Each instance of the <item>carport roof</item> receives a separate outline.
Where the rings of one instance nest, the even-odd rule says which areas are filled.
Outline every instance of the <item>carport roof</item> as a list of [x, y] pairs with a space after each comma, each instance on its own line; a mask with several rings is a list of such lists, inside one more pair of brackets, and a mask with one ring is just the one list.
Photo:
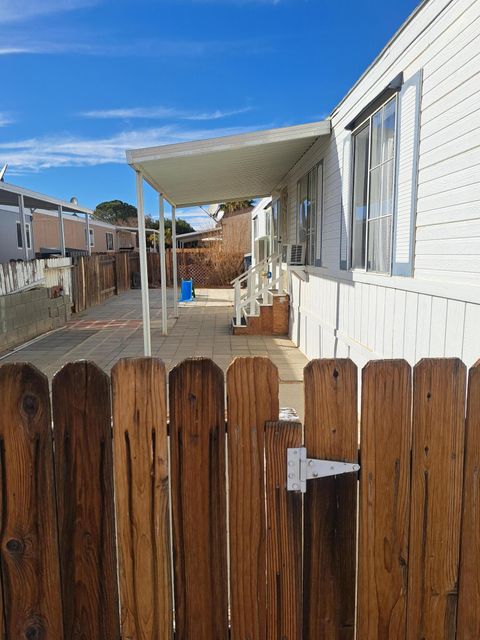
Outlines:
[[268, 196], [276, 188], [288, 172], [319, 137], [329, 135], [331, 130], [330, 120], [326, 120], [307, 124], [224, 137], [126, 151], [127, 161], [136, 170], [142, 173], [147, 182], [173, 204], [179, 207], [193, 206], [233, 200]]
[[39, 193], [8, 183], [0, 182], [0, 205], [13, 206], [18, 206], [18, 196], [23, 194], [24, 200], [24, 206], [31, 209], [56, 210], [61, 206], [63, 211], [67, 213], [79, 213], [90, 214], [94, 213], [91, 209], [53, 197]]

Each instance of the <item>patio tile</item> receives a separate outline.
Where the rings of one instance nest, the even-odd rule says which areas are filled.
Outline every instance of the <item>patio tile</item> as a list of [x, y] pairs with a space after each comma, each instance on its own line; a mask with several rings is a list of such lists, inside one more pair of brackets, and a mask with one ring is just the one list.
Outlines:
[[[308, 360], [288, 338], [268, 336], [234, 336], [230, 333], [231, 325], [233, 292], [229, 289], [213, 290], [197, 289], [197, 298], [195, 302], [180, 307], [178, 321], [170, 316], [168, 321], [169, 333], [165, 337], [161, 330], [161, 290], [150, 290], [152, 337], [152, 353], [164, 361], [167, 370], [193, 355], [212, 358], [225, 372], [234, 358], [255, 355], [270, 357], [279, 370], [280, 384], [280, 406], [292, 407], [303, 417], [303, 369]], [[76, 315], [66, 327], [2, 358], [2, 362], [25, 361], [32, 362], [50, 378], [67, 362], [84, 359], [93, 360], [108, 372], [120, 358], [143, 356], [143, 336], [141, 326], [141, 291], [135, 290], [109, 299], [106, 303]], [[169, 289], [167, 297], [171, 316], [173, 302], [172, 291]]]

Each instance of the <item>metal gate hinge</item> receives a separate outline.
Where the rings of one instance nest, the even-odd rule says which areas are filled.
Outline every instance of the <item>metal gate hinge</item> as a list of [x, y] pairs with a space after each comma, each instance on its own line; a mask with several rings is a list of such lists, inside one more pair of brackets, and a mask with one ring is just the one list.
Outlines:
[[325, 460], [320, 460], [307, 458], [307, 449], [303, 447], [287, 449], [287, 491], [300, 491], [306, 494], [306, 488], [307, 480], [333, 476], [348, 473], [357, 473], [360, 469], [360, 464], [337, 461]]

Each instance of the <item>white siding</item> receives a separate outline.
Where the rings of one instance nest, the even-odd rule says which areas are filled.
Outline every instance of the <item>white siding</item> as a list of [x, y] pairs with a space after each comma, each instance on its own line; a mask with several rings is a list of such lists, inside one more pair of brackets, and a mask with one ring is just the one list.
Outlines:
[[[480, 356], [480, 2], [476, 0], [430, 0], [399, 33], [332, 114], [332, 134], [329, 140], [316, 143], [290, 172], [285, 182], [289, 192], [289, 241], [295, 240], [296, 185], [299, 178], [319, 161], [324, 160], [324, 209], [322, 251], [322, 268], [309, 268], [308, 283], [292, 277], [292, 334], [309, 358], [323, 355], [352, 356], [360, 365], [369, 358], [404, 357], [413, 363], [426, 356], [460, 356], [470, 365]], [[418, 193], [415, 244], [414, 277], [373, 276], [339, 271], [341, 239], [342, 196], [345, 192], [343, 152], [346, 135], [345, 126], [401, 71], [407, 79], [423, 68], [423, 81], [418, 169]]]

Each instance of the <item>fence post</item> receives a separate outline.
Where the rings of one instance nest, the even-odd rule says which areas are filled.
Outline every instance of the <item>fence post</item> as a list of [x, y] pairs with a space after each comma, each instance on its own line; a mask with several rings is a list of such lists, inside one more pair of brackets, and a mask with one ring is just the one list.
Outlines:
[[113, 268], [113, 276], [114, 294], [117, 295], [119, 294], [118, 283], [117, 262], [117, 256], [116, 254], [112, 254], [113, 258], [113, 264], [112, 262]]

